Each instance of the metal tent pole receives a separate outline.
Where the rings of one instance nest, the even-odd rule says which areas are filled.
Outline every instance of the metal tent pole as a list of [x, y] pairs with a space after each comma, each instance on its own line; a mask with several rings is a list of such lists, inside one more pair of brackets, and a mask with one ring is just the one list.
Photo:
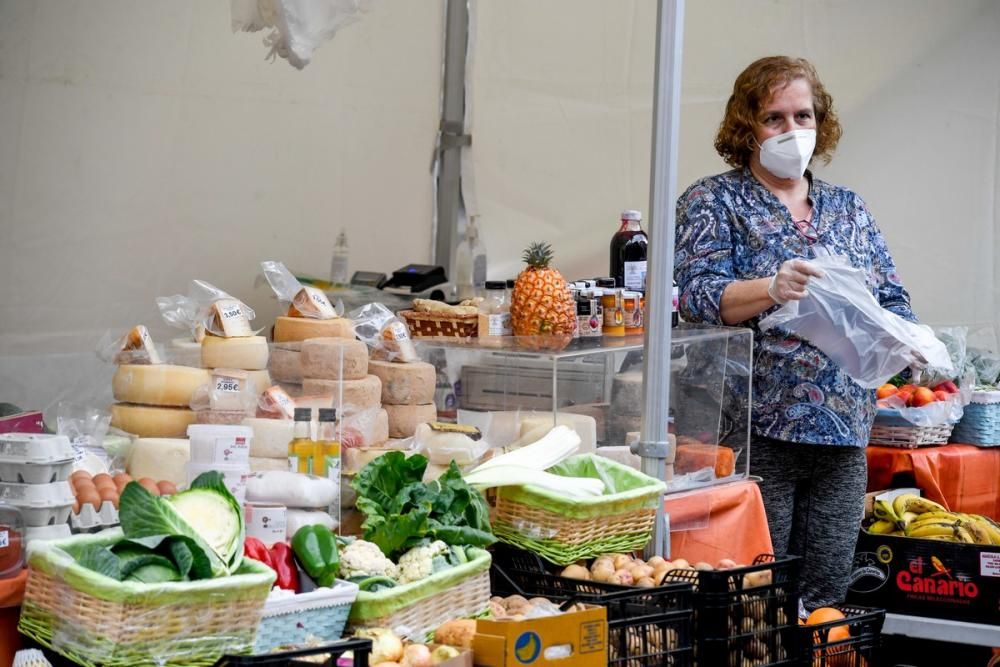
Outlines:
[[[682, 64], [684, 0], [658, 0], [658, 13], [653, 122], [653, 147], [651, 161], [649, 270], [647, 276], [647, 301], [649, 317], [645, 327], [645, 341], [642, 432], [635, 452], [641, 456], [641, 468], [644, 473], [661, 480], [665, 480], [668, 449], [668, 425], [672, 331], [671, 327], [675, 221], [675, 204], [677, 197], [677, 156], [678, 152]], [[663, 503], [659, 502], [653, 538], [645, 551], [646, 558], [669, 552], [669, 534], [665, 522]]]

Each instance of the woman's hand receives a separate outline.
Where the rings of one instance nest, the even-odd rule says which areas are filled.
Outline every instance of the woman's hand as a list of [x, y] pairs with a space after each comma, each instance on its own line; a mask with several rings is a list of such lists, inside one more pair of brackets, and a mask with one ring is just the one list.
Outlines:
[[807, 285], [811, 277], [822, 278], [825, 273], [808, 261], [799, 259], [794, 259], [783, 262], [778, 271], [771, 279], [766, 292], [774, 302], [782, 305], [794, 300], [798, 300], [808, 296]]

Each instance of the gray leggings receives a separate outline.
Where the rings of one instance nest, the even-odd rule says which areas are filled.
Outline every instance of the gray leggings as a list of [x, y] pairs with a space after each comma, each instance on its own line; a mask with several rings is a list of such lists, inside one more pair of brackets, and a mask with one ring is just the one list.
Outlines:
[[861, 447], [790, 443], [754, 436], [751, 445], [750, 472], [762, 478], [760, 486], [776, 556], [794, 554], [803, 557], [801, 582], [802, 602], [807, 610], [844, 601], [858, 534], [863, 516], [867, 477], [866, 451]]

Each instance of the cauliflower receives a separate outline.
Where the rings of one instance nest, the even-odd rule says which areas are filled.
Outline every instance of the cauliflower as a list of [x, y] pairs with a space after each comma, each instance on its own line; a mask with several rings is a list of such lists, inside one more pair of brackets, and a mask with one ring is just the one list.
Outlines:
[[359, 539], [354, 541], [340, 552], [340, 577], [346, 579], [357, 577], [385, 576], [395, 579], [398, 575], [397, 567], [384, 555], [376, 544]]
[[449, 560], [451, 553], [450, 547], [441, 540], [437, 540], [428, 544], [417, 546], [404, 553], [399, 559], [399, 584], [405, 584], [423, 579], [438, 571], [452, 566]]

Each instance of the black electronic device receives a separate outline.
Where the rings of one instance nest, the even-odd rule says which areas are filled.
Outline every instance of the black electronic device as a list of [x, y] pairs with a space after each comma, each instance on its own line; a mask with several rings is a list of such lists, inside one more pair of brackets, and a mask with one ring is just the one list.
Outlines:
[[[426, 295], [430, 298], [444, 299], [445, 291], [443, 287], [447, 282], [447, 277], [443, 266], [438, 266], [415, 264], [410, 264], [393, 272], [392, 277], [381, 286], [383, 290], [391, 293], [408, 296], [422, 296]], [[441, 292], [440, 296], [435, 295], [434, 292]]]
[[368, 271], [356, 271], [353, 275], [350, 281], [350, 285], [379, 288], [385, 282], [387, 277], [384, 273]]

